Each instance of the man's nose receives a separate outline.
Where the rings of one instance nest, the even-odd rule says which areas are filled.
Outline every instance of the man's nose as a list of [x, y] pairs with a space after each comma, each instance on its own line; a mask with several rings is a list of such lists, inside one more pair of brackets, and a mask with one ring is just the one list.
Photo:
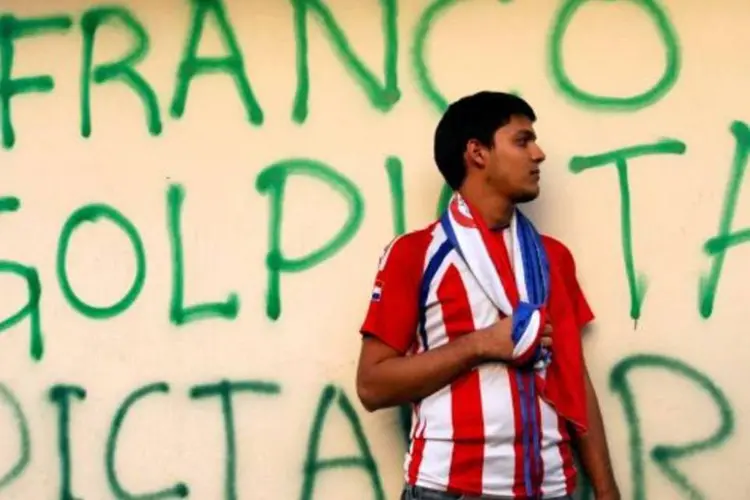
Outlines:
[[540, 163], [544, 161], [546, 158], [546, 156], [544, 152], [540, 147], [536, 146], [534, 147], [533, 147], [531, 152], [532, 154], [532, 160], [536, 162], [536, 163]]

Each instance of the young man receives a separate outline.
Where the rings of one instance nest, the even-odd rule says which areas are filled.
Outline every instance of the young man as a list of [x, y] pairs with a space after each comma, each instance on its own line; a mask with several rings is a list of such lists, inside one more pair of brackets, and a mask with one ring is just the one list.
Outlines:
[[577, 280], [573, 256], [561, 242], [539, 235], [515, 205], [533, 200], [539, 195], [540, 165], [546, 157], [536, 141], [534, 111], [522, 98], [498, 92], [481, 92], [453, 102], [441, 119], [435, 132], [434, 155], [438, 168], [455, 193], [442, 217], [425, 228], [402, 235], [389, 244], [381, 257], [370, 304], [362, 329], [363, 339], [357, 373], [357, 394], [368, 412], [409, 403], [413, 407], [411, 441], [404, 466], [406, 483], [401, 498], [407, 500], [480, 499], [571, 499], [575, 486], [574, 446], [592, 483], [596, 500], [620, 500], [619, 491], [613, 476], [599, 406], [583, 360], [580, 332], [594, 318]]

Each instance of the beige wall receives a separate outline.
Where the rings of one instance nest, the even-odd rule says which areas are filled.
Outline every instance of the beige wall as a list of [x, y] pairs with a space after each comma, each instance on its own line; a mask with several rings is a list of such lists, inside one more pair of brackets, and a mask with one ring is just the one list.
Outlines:
[[[24, 39], [0, 42], [0, 58], [13, 79], [49, 74], [55, 89], [15, 95], [6, 107], [14, 133], [4, 126], [0, 159], [0, 283], [0, 318], [6, 318], [0, 338], [0, 497], [17, 499], [112, 498], [165, 490], [199, 499], [397, 498], [404, 450], [397, 411], [366, 414], [357, 401], [353, 382], [361, 322], [381, 247], [394, 235], [394, 208], [403, 202], [406, 229], [418, 228], [434, 217], [442, 183], [431, 161], [431, 136], [442, 101], [483, 88], [518, 90], [539, 112], [538, 131], [548, 154], [541, 199], [529, 210], [544, 230], [566, 241], [577, 257], [579, 275], [599, 319], [586, 339], [586, 351], [602, 403], [618, 477], [626, 498], [750, 498], [747, 371], [750, 343], [747, 336], [750, 246], [746, 245], [750, 197], [740, 189], [750, 137], [748, 3], [735, 0], [716, 2], [450, 2], [400, 1], [395, 35], [387, 39], [381, 18], [388, 0], [307, 2], [308, 80], [298, 78], [295, 62], [303, 41], [295, 32], [294, 2], [227, 2], [226, 20], [245, 62], [236, 82], [246, 77], [259, 107], [245, 106], [230, 74], [199, 75], [192, 81], [181, 111], [178, 70], [191, 29], [192, 3], [171, 0], [123, 2], [112, 18], [94, 2], [3, 0], [0, 12], [20, 18], [59, 15], [58, 31], [13, 30], [8, 16], [0, 33], [24, 33]], [[90, 133], [83, 129], [81, 98], [89, 80], [84, 47], [91, 46], [94, 67], [120, 60], [135, 47], [139, 25], [146, 41], [134, 70], [96, 71], [90, 85]], [[628, 164], [630, 238], [622, 239], [621, 191], [613, 158], [580, 158], [632, 147]], [[145, 273], [128, 307], [105, 309], [123, 298], [136, 278], [137, 260], [125, 232], [106, 218], [113, 212], [89, 204], [105, 204], [121, 214], [141, 245]], [[198, 49], [201, 55], [227, 55], [210, 11]], [[284, 258], [277, 304], [268, 268], [269, 235], [274, 236]], [[348, 44], [343, 58], [320, 21], [329, 12]], [[633, 255], [633, 275], [644, 276], [649, 287], [630, 293], [625, 255]], [[704, 252], [706, 241], [732, 231], [739, 236], [720, 262], [723, 238]], [[306, 117], [293, 103], [302, 81], [310, 83]], [[235, 460], [227, 459], [226, 422], [233, 415]], [[573, 16], [550, 46], [563, 3]], [[567, 86], [552, 71], [551, 47], [559, 51]], [[403, 199], [389, 182], [388, 172], [403, 175]], [[364, 449], [372, 454], [376, 469], [361, 466]], [[278, 195], [283, 172], [290, 173], [281, 202]], [[273, 232], [278, 207], [283, 206], [280, 231]], [[149, 119], [140, 95], [154, 100]], [[232, 384], [231, 410], [221, 392]], [[38, 275], [40, 295], [28, 290]], [[668, 31], [654, 28], [660, 15]], [[103, 20], [90, 45], [92, 26]], [[141, 80], [141, 95], [129, 84]]]

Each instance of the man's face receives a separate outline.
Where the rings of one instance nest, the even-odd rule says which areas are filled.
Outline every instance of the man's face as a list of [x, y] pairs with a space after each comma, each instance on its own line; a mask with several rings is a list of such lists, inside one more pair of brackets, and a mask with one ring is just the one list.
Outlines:
[[514, 203], [522, 203], [532, 201], [539, 195], [540, 187], [540, 164], [545, 160], [545, 154], [536, 142], [537, 138], [534, 130], [532, 121], [522, 116], [514, 116], [508, 124], [498, 129], [494, 136], [494, 147], [486, 151], [486, 180], [493, 190], [509, 199]]

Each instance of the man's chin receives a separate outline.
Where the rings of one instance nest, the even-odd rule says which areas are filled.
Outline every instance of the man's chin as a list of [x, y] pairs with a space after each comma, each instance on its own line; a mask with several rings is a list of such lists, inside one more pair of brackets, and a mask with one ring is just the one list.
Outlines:
[[537, 188], [536, 190], [524, 192], [517, 195], [514, 199], [514, 203], [519, 204], [527, 203], [533, 201], [538, 198], [541, 191]]

